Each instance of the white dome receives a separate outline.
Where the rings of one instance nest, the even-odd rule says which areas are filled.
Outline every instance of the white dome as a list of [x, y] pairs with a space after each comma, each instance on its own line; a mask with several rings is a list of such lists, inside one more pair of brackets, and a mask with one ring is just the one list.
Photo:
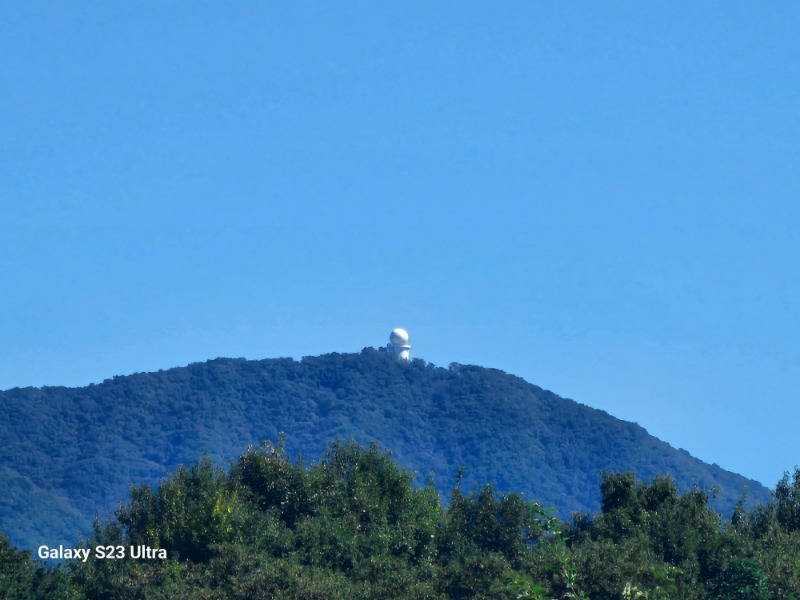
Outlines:
[[391, 331], [390, 337], [390, 343], [397, 345], [408, 345], [409, 335], [404, 329], [400, 328], [396, 328]]

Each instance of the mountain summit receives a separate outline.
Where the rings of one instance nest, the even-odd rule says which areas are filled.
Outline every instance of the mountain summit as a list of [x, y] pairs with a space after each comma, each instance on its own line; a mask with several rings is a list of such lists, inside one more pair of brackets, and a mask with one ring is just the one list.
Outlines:
[[163, 371], [122, 376], [82, 388], [18, 388], [1, 392], [0, 437], [0, 479], [7, 494], [0, 502], [0, 529], [23, 548], [72, 542], [87, 529], [95, 514], [105, 515], [127, 499], [129, 485], [157, 481], [182, 464], [193, 464], [203, 453], [222, 465], [233, 459], [250, 445], [285, 435], [287, 452], [312, 457], [320, 456], [329, 442], [350, 436], [361, 442], [376, 442], [393, 452], [400, 465], [417, 473], [421, 481], [433, 474], [438, 489], [451, 490], [463, 466], [462, 488], [492, 482], [497, 491], [519, 492], [568, 518], [571, 512], [593, 512], [599, 509], [598, 485], [602, 471], [632, 471], [643, 481], [665, 472], [673, 477], [680, 488], [717, 489], [716, 507], [727, 515], [747, 487], [749, 500], [767, 502], [770, 492], [759, 483], [701, 461], [649, 435], [642, 427], [564, 398], [498, 370], [457, 364], [442, 369], [419, 359], [400, 361], [390, 354], [368, 348], [357, 354], [331, 354], [297, 360], [284, 358], [253, 361], [222, 358]]

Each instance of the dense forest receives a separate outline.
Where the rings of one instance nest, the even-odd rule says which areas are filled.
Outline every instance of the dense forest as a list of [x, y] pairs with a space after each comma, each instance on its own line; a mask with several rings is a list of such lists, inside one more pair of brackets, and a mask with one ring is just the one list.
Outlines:
[[768, 502], [770, 492], [762, 485], [703, 462], [650, 436], [643, 428], [556, 395], [499, 370], [455, 364], [443, 369], [418, 359], [406, 364], [372, 348], [357, 354], [332, 354], [315, 357], [264, 360], [220, 359], [157, 372], [122, 376], [82, 388], [48, 387], [0, 391], [0, 478], [5, 492], [0, 499], [0, 528], [15, 546], [32, 549], [42, 544], [72, 543], [79, 534], [88, 535], [94, 515], [108, 516], [128, 495], [130, 485], [156, 482], [206, 453], [213, 465], [223, 467], [245, 447], [286, 433], [288, 456], [319, 457], [333, 440], [351, 437], [364, 445], [374, 441], [391, 450], [401, 467], [415, 473], [415, 484], [423, 486], [431, 473], [446, 503], [461, 466], [463, 487], [491, 482], [498, 492], [515, 492], [551, 507], [560, 518], [569, 519], [572, 512], [593, 513], [601, 507], [600, 472], [632, 472], [643, 481], [668, 473], [682, 492], [695, 488], [717, 491], [711, 505], [729, 517], [746, 487], [751, 501]]
[[[0, 596], [6, 598], [165, 600], [294, 598], [313, 599], [451, 598], [612, 600], [673, 599], [767, 600], [797, 598], [800, 593], [800, 472], [779, 482], [769, 502], [747, 511], [740, 503], [728, 520], [708, 506], [709, 495], [699, 488], [681, 493], [669, 476], [642, 483], [630, 473], [603, 474], [600, 486], [601, 507], [597, 515], [577, 514], [565, 523], [540, 505], [515, 494], [498, 495], [490, 485], [468, 489], [458, 477], [445, 509], [433, 484], [413, 486], [413, 477], [374, 444], [367, 447], [351, 442], [333, 444], [321, 459], [308, 466], [289, 460], [282, 443], [250, 449], [222, 471], [207, 456], [189, 468], [181, 468], [154, 489], [148, 485], [132, 488], [130, 501], [105, 522], [96, 522], [91, 537], [77, 545], [87, 556], [48, 566], [13, 548], [0, 534]], [[142, 548], [159, 549], [162, 556], [143, 557]]]

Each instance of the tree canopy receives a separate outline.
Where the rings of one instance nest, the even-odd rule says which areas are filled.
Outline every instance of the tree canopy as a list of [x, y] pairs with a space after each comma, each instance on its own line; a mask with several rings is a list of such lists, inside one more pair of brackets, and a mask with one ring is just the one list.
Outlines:
[[[601, 506], [599, 512], [575, 514], [569, 522], [562, 521], [550, 510], [517, 494], [499, 494], [489, 485], [465, 488], [460, 472], [445, 504], [433, 483], [414, 485], [414, 477], [374, 443], [365, 447], [352, 440], [333, 443], [319, 460], [308, 465], [290, 459], [282, 442], [250, 448], [223, 471], [207, 457], [164, 478], [156, 489], [147, 484], [132, 488], [129, 502], [119, 508], [111, 518], [95, 522], [92, 535], [75, 546], [90, 550], [88, 557], [45, 566], [27, 551], [18, 551], [0, 534], [0, 594], [3, 598], [132, 599], [248, 599], [511, 598], [619, 600], [643, 598], [759, 600], [797, 598], [800, 590], [800, 533], [793, 515], [800, 514], [799, 471], [780, 480], [771, 501], [748, 511], [742, 502], [730, 518], [724, 518], [709, 505], [710, 492], [698, 488], [682, 492], [667, 475], [643, 483], [629, 473], [603, 473], [600, 486]], [[164, 557], [146, 555], [142, 548], [164, 550]]]

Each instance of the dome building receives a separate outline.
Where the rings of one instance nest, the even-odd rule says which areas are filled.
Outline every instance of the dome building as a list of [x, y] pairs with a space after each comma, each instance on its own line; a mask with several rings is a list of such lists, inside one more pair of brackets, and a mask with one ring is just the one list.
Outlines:
[[409, 340], [409, 334], [403, 328], [396, 328], [391, 331], [389, 341], [387, 348], [388, 352], [395, 355], [400, 359], [408, 361], [409, 359], [409, 352], [411, 347], [408, 342]]

